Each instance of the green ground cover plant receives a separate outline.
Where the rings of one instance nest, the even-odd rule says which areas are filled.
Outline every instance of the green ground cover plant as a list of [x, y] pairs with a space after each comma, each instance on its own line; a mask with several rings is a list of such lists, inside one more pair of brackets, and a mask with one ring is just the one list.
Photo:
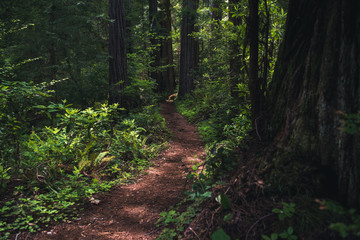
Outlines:
[[82, 204], [89, 200], [96, 193], [109, 190], [114, 184], [120, 181], [131, 178], [150, 166], [150, 159], [156, 155], [163, 147], [169, 133], [165, 127], [165, 121], [159, 113], [159, 109], [152, 105], [140, 108], [130, 114], [116, 104], [98, 104], [97, 107], [82, 109], [75, 108], [65, 101], [58, 103], [49, 101], [52, 92], [46, 90], [46, 85], [39, 85], [28, 83], [16, 83], [4, 82], [1, 86], [0, 96], [3, 104], [0, 119], [2, 124], [0, 128], [1, 139], [0, 174], [1, 183], [0, 188], [1, 217], [0, 226], [0, 233], [1, 239], [6, 239], [12, 233], [27, 231], [33, 232], [56, 222], [69, 221], [77, 216]]

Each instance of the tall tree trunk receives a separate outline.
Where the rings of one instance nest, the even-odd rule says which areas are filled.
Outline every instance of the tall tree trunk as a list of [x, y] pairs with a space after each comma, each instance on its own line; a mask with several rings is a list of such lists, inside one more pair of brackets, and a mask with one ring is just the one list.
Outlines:
[[241, 54], [240, 47], [240, 43], [239, 34], [237, 28], [241, 23], [241, 19], [237, 16], [236, 15], [234, 16], [235, 11], [235, 7], [239, 2], [239, 0], [229, 0], [229, 21], [233, 23], [234, 27], [234, 31], [236, 38], [232, 40], [230, 47], [230, 83], [231, 95], [234, 99], [238, 99], [237, 85], [240, 83], [240, 77], [241, 61], [240, 52]]
[[259, 54], [258, 50], [259, 46], [259, 16], [258, 12], [259, 6], [259, 0], [249, 0], [249, 21], [248, 28], [249, 34], [248, 36], [250, 44], [250, 55], [249, 78], [249, 86], [251, 106], [252, 125], [261, 139], [262, 128], [260, 116], [261, 117], [264, 101], [264, 96], [260, 86], [260, 82], [258, 74], [259, 70], [258, 56]]
[[171, 5], [170, 0], [161, 0], [159, 5], [162, 10], [162, 14], [161, 25], [165, 39], [162, 40], [161, 47], [161, 57], [160, 64], [169, 66], [162, 73], [163, 85], [159, 91], [164, 92], [172, 93], [175, 88], [175, 78], [173, 62], [173, 52], [171, 32], [172, 27], [171, 25], [172, 21], [171, 14]]
[[296, 152], [297, 157], [304, 156], [299, 161], [307, 168], [311, 165], [317, 165], [319, 170], [324, 172], [319, 185], [323, 189], [331, 189], [339, 199], [351, 206], [360, 207], [360, 135], [351, 135], [340, 129], [343, 125], [339, 111], [346, 113], [356, 113], [360, 108], [360, 63], [359, 59], [360, 41], [360, 2], [356, 0], [339, 1], [335, 0], [322, 1], [302, 0], [290, 0], [285, 37], [279, 56], [270, 94], [272, 119], [268, 127], [276, 145], [280, 149], [276, 152]]
[[123, 98], [121, 92], [127, 84], [127, 70], [126, 47], [126, 40], [125, 36], [126, 32], [125, 19], [125, 9], [124, 0], [109, 0], [109, 16], [112, 21], [109, 28], [109, 57], [110, 55], [109, 64], [109, 83], [110, 87], [109, 94], [109, 103], [116, 103], [123, 104], [124, 99]]
[[269, 44], [270, 26], [270, 11], [267, 1], [268, 3], [268, 0], [264, 0], [265, 11], [266, 15], [265, 28], [265, 34], [264, 32], [265, 38], [265, 47], [263, 65], [263, 81], [262, 85], [264, 89], [268, 79], [269, 63]]
[[[131, 29], [132, 23], [132, 18], [126, 13], [130, 13], [128, 12], [131, 11], [132, 7], [131, 0], [125, 0], [125, 10], [126, 20], [125, 24], [126, 28], [126, 33], [125, 38], [127, 39], [126, 43], [127, 53], [129, 53], [130, 54], [134, 52], [134, 48], [133, 44], [134, 44], [132, 40], [133, 34]], [[129, 72], [130, 76], [132, 75]]]
[[197, 0], [183, 0], [182, 12], [181, 35], [181, 41], [180, 64], [180, 68], [179, 91], [179, 96], [183, 96], [193, 90], [194, 86], [193, 70], [197, 67], [198, 63], [198, 58], [199, 50], [198, 43], [194, 37], [190, 36], [195, 30], [195, 24], [197, 15], [196, 11], [198, 7], [199, 1]]
[[151, 54], [152, 60], [150, 73], [150, 77], [156, 81], [158, 85], [158, 91], [162, 91], [161, 90], [163, 86], [163, 82], [162, 75], [159, 70], [160, 64], [160, 47], [157, 45], [160, 43], [159, 34], [160, 31], [158, 11], [158, 4], [157, 0], [149, 0], [149, 19], [150, 27], [149, 25], [150, 31], [150, 41], [152, 50]]
[[[49, 58], [50, 72], [50, 80], [54, 80], [56, 79], [57, 69], [56, 62], [57, 64], [56, 53], [56, 44], [54, 40], [52, 40], [50, 44], [49, 50], [50, 60]], [[56, 19], [55, 15], [56, 9], [55, 4], [52, 4], [51, 9], [49, 15], [50, 20], [51, 32], [54, 32], [54, 26]]]

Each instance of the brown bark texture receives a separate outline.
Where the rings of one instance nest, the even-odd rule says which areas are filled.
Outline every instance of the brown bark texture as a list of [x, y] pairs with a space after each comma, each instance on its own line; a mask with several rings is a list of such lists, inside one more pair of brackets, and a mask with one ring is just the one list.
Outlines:
[[186, 94], [191, 92], [194, 88], [194, 79], [192, 74], [198, 63], [198, 50], [199, 52], [198, 41], [194, 37], [189, 34], [195, 33], [195, 24], [197, 15], [196, 11], [198, 7], [199, 1], [197, 0], [183, 0], [182, 12], [181, 35], [180, 67], [179, 90], [179, 96], [183, 96]]
[[110, 55], [109, 64], [109, 83], [110, 87], [109, 94], [109, 103], [117, 103], [122, 104], [124, 99], [123, 100], [121, 96], [121, 92], [125, 87], [127, 83], [127, 70], [126, 47], [126, 40], [125, 9], [124, 0], [109, 0], [109, 16], [111, 20], [109, 28], [109, 57]]
[[171, 14], [171, 5], [170, 0], [160, 0], [159, 6], [161, 10], [161, 19], [160, 23], [162, 30], [162, 34], [164, 38], [161, 43], [161, 50], [160, 48], [161, 55], [160, 64], [163, 66], [167, 66], [165, 70], [161, 72], [162, 76], [162, 82], [160, 82], [158, 88], [159, 92], [166, 92], [170, 93], [174, 92], [175, 86], [175, 78], [173, 62], [173, 53], [172, 42], [171, 31], [172, 27], [171, 25], [172, 21]]
[[276, 68], [270, 91], [271, 111], [272, 115], [269, 130], [281, 151], [294, 152], [307, 157], [304, 161], [313, 163], [323, 169], [331, 169], [332, 174], [327, 175], [322, 181], [323, 185], [334, 190], [338, 199], [350, 206], [360, 207], [360, 143], [359, 135], [349, 134], [340, 129], [342, 124], [340, 111], [346, 113], [355, 113], [360, 110], [360, 0], [323, 0], [319, 1], [307, 0], [290, 0], [289, 9], [284, 41], [280, 51]]

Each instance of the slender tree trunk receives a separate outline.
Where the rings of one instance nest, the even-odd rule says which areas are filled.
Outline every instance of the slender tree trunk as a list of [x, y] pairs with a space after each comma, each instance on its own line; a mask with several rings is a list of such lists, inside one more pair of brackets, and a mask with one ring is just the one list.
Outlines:
[[259, 24], [263, 27], [260, 31], [260, 39], [262, 39], [258, 42], [260, 43], [259, 49], [263, 49], [260, 54], [259, 58], [259, 80], [260, 88], [264, 96], [266, 95], [268, 79], [269, 69], [269, 58], [270, 54], [269, 47], [270, 23], [270, 10], [268, 4], [268, 0], [263, 0], [264, 14], [263, 18], [259, 21], [263, 22]]
[[[45, 62], [49, 65], [46, 67], [48, 70], [45, 75], [48, 80], [54, 80], [57, 78], [58, 66], [60, 64], [57, 64], [58, 60], [58, 56], [56, 40], [53, 38], [49, 38], [49, 45], [47, 45], [48, 55], [49, 53], [49, 59]], [[51, 2], [50, 5], [51, 6], [49, 10], [50, 10], [48, 14], [49, 27], [47, 30], [48, 32], [55, 33], [56, 15], [57, 7], [54, 2]], [[51, 88], [56, 90], [57, 85], [52, 85]]]
[[237, 28], [241, 23], [241, 19], [237, 16], [233, 16], [235, 12], [235, 5], [239, 3], [239, 0], [229, 0], [229, 21], [233, 23], [234, 27], [234, 32], [237, 37], [235, 38], [237, 39], [232, 39], [232, 41], [230, 47], [230, 82], [231, 94], [234, 99], [238, 99], [237, 85], [240, 83], [240, 78], [241, 60], [240, 39], [238, 38], [239, 34]]
[[160, 35], [159, 17], [158, 10], [158, 4], [157, 0], [149, 0], [149, 19], [150, 27], [149, 25], [150, 31], [150, 41], [152, 49], [151, 55], [152, 59], [150, 74], [150, 77], [156, 81], [158, 85], [157, 91], [161, 92], [164, 84], [163, 83], [162, 75], [160, 71], [159, 72], [161, 54], [160, 50], [161, 50], [159, 46], [158, 45], [161, 41], [159, 37]]
[[[54, 40], [51, 41], [49, 52], [50, 56], [49, 63], [51, 70], [50, 76], [50, 80], [52, 80], [56, 79], [57, 70], [56, 63], [57, 62], [56, 55], [56, 45]], [[55, 17], [55, 13], [56, 9], [55, 4], [52, 4], [50, 14], [50, 21], [51, 31], [54, 32], [54, 26], [56, 18]]]
[[198, 0], [183, 0], [182, 12], [181, 35], [181, 41], [180, 64], [180, 68], [179, 91], [179, 96], [183, 96], [188, 93], [189, 93], [194, 89], [194, 85], [193, 70], [197, 67], [198, 63], [198, 59], [199, 49], [198, 43], [194, 37], [190, 36], [195, 30], [195, 25], [197, 13], [196, 12], [199, 3]]
[[127, 84], [127, 70], [126, 47], [126, 40], [125, 36], [126, 32], [125, 19], [125, 9], [124, 0], [109, 0], [109, 16], [112, 21], [110, 24], [109, 33], [109, 57], [110, 55], [109, 64], [109, 83], [110, 87], [109, 94], [109, 103], [116, 103], [123, 104], [124, 100], [122, 96], [121, 92]]
[[249, 25], [248, 25], [250, 48], [250, 55], [249, 78], [249, 85], [251, 106], [252, 124], [253, 127], [256, 131], [259, 137], [261, 138], [262, 128], [260, 119], [264, 102], [264, 96], [260, 87], [260, 82], [258, 74], [259, 70], [258, 56], [259, 54], [258, 50], [259, 46], [259, 17], [258, 13], [259, 5], [259, 0], [249, 0]]
[[[316, 166], [322, 175], [317, 184], [319, 190], [331, 192], [342, 201], [350, 206], [360, 207], [360, 135], [349, 134], [340, 128], [344, 125], [341, 120], [342, 116], [339, 112], [350, 113], [357, 113], [360, 108], [360, 63], [359, 59], [360, 41], [360, 2], [356, 0], [339, 1], [335, 0], [322, 1], [302, 0], [290, 0], [285, 38], [279, 56], [270, 92], [272, 120], [269, 125], [270, 132], [278, 148], [277, 153], [297, 153], [290, 159], [297, 160], [303, 165], [302, 169], [308, 169], [312, 166]], [[285, 157], [289, 160], [289, 154]]]

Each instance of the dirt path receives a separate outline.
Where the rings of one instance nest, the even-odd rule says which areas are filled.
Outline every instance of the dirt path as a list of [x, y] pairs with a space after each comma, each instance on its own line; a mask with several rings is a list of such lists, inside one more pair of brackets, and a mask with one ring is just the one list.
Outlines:
[[166, 120], [167, 126], [173, 133], [173, 137], [169, 144], [169, 148], [153, 161], [154, 166], [147, 171], [136, 183], [124, 186], [117, 186], [110, 192], [98, 197], [101, 201], [99, 205], [93, 205], [82, 214], [79, 219], [71, 223], [66, 223], [56, 226], [52, 229], [43, 232], [27, 239], [57, 239], [61, 240], [80, 239], [124, 239], [128, 240], [135, 239], [155, 239], [160, 233], [161, 229], [156, 228], [155, 224], [161, 212], [166, 211], [169, 207], [174, 205], [180, 201], [185, 188], [189, 187], [185, 177], [194, 162], [202, 161], [205, 155], [203, 147], [197, 133], [196, 127], [188, 124], [187, 121], [176, 112], [174, 105], [165, 103], [161, 105], [162, 113]]

